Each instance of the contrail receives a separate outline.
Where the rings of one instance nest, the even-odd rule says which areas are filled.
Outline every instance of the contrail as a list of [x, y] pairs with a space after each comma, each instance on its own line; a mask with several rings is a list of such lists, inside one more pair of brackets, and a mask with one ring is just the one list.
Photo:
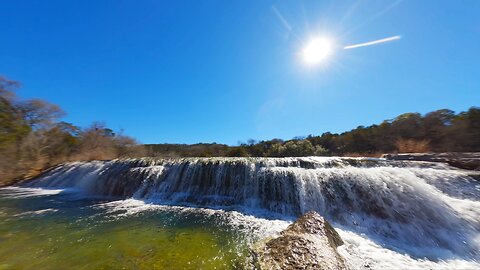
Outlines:
[[372, 41], [368, 42], [351, 45], [346, 46], [342, 49], [350, 49], [367, 46], [373, 45], [381, 43], [388, 42], [401, 39], [401, 36], [397, 35], [398, 36], [394, 36], [382, 39]]

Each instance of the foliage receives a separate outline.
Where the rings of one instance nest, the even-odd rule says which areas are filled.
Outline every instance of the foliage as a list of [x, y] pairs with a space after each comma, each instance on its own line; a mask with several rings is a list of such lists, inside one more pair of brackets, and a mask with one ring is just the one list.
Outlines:
[[172, 158], [183, 157], [196, 157], [227, 156], [227, 151], [229, 150], [229, 146], [222, 144], [210, 143], [212, 144], [202, 143], [189, 145], [185, 144], [148, 144], [144, 145], [146, 149], [146, 155], [154, 157]]
[[226, 156], [231, 157], [248, 157], [249, 155], [245, 148], [246, 147], [241, 146], [239, 147], [234, 147], [228, 150]]
[[76, 160], [109, 159], [124, 157], [141, 156], [145, 155], [145, 150], [134, 139], [122, 134], [118, 135], [101, 123], [95, 123], [86, 129], [82, 129], [69, 123], [57, 121], [64, 116], [63, 110], [56, 105], [39, 99], [23, 100], [19, 99], [14, 91], [20, 84], [0, 76], [0, 185], [8, 184], [15, 180], [34, 175], [46, 168], [62, 162]]
[[184, 145], [148, 145], [147, 149], [156, 149], [148, 153], [153, 156], [200, 156], [193, 150], [198, 146], [202, 146], [202, 151], [207, 152], [213, 156], [242, 156], [265, 157], [308, 156], [327, 156], [331, 155], [344, 156], [362, 156], [379, 157], [382, 153], [403, 152], [439, 152], [480, 151], [480, 108], [472, 107], [467, 111], [456, 114], [452, 110], [444, 109], [431, 112], [424, 115], [417, 113], [405, 113], [391, 120], [386, 120], [379, 124], [366, 127], [360, 126], [355, 129], [339, 134], [327, 132], [319, 136], [296, 137], [286, 142], [280, 139], [274, 139], [267, 141], [256, 141], [251, 139], [239, 146], [230, 147], [226, 145], [212, 144]]

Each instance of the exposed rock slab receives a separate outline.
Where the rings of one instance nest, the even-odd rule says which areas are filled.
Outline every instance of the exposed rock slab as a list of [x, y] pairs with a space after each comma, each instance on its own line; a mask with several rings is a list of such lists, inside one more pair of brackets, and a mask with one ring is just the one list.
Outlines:
[[394, 154], [386, 154], [382, 156], [385, 158], [391, 160], [403, 160], [416, 161], [439, 162], [446, 163], [452, 166], [459, 168], [471, 170], [480, 170], [480, 152], [475, 152], [465, 153], [450, 152], [448, 153], [416, 153]]
[[342, 269], [347, 269], [345, 262], [338, 252], [336, 248], [344, 243], [338, 234], [330, 224], [321, 216], [317, 213], [312, 211], [305, 214], [287, 228], [286, 230], [282, 231], [279, 237], [271, 239], [267, 239], [257, 244], [253, 249], [255, 255], [256, 267], [263, 270], [268, 269], [321, 269], [325, 270]]

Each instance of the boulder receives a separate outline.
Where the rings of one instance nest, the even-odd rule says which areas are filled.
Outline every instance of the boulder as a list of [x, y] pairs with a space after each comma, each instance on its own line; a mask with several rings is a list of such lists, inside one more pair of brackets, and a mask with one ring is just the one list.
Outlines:
[[321, 216], [317, 213], [312, 211], [305, 214], [283, 231], [282, 231], [278, 237], [264, 240], [256, 244], [253, 248], [254, 260], [257, 269], [317, 269], [328, 270], [347, 269], [344, 259], [339, 254], [336, 248], [344, 243], [338, 234], [330, 224]]

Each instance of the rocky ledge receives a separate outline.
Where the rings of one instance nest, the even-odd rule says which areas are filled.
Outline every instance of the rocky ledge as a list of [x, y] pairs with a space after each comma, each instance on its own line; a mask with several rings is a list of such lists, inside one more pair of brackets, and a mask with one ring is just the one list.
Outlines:
[[416, 153], [394, 154], [385, 154], [381, 157], [391, 160], [404, 160], [417, 161], [438, 162], [442, 162], [458, 168], [472, 170], [480, 170], [480, 152], [471, 152], [469, 153], [465, 152], [461, 153], [457, 152], [450, 152], [448, 153]]
[[315, 212], [308, 212], [292, 224], [285, 230], [281, 232], [279, 237], [266, 239], [256, 244], [253, 248], [254, 260], [256, 268], [261, 269], [321, 269], [325, 270], [336, 269], [347, 269], [344, 260], [337, 251], [337, 247], [344, 243], [338, 234], [330, 224], [321, 216]]

